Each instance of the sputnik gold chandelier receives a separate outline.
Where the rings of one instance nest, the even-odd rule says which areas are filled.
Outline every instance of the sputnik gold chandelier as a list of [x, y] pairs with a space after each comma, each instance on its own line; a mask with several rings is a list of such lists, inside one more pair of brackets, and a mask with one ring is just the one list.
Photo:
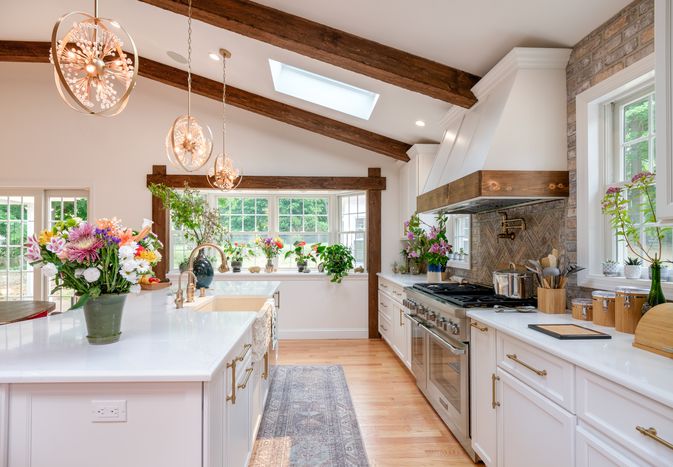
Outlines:
[[[98, 0], [94, 0], [94, 16], [83, 12], [73, 12], [65, 15], [58, 20], [53, 28], [50, 55], [50, 60], [53, 64], [56, 86], [63, 100], [73, 109], [90, 114], [104, 116], [115, 116], [123, 110], [135, 85], [138, 71], [138, 56], [135, 44], [130, 35], [114, 20], [98, 17]], [[122, 48], [126, 45], [132, 49], [132, 58]], [[67, 31], [63, 31], [67, 25], [72, 25]]]
[[187, 114], [179, 117], [175, 120], [166, 137], [165, 144], [167, 156], [172, 165], [189, 172], [196, 171], [205, 165], [211, 157], [212, 151], [212, 132], [208, 126], [200, 124], [191, 114], [191, 87], [192, 83], [191, 68], [192, 0], [189, 0], [188, 9], [188, 55], [187, 59], [188, 73]]
[[225, 49], [220, 49], [219, 52], [222, 57], [223, 68], [222, 117], [222, 153], [216, 156], [213, 166], [208, 172], [207, 177], [209, 184], [214, 188], [224, 191], [230, 191], [236, 189], [241, 183], [242, 177], [239, 170], [233, 166], [233, 161], [226, 155], [226, 62], [227, 58], [231, 57], [231, 53]]

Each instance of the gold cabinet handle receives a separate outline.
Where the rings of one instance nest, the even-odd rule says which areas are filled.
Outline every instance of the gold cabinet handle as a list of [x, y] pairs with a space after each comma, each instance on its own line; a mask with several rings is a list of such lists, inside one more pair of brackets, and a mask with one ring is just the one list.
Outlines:
[[404, 326], [403, 317], [403, 312], [400, 308], [399, 313], [399, 321], [400, 327], [402, 327]]
[[500, 377], [495, 374], [492, 374], [492, 379], [491, 377], [492, 383], [492, 408], [495, 409], [500, 406], [500, 402], [496, 401], [496, 382], [500, 380]]
[[544, 370], [539, 370], [522, 361], [518, 358], [516, 354], [507, 354], [507, 357], [510, 359], [526, 368], [535, 373], [539, 376], [546, 376], [548, 371]]
[[237, 361], [242, 362], [250, 349], [253, 346], [250, 344], [245, 344], [242, 351], [241, 352], [238, 357], [236, 357], [235, 361]]
[[381, 302], [380, 301], [380, 305], [385, 308], [389, 307], [385, 304], [386, 303]]
[[226, 396], [226, 402], [231, 401], [233, 406], [236, 402], [236, 371], [237, 357], [231, 363], [227, 363], [227, 369], [231, 368], [231, 394]]
[[636, 430], [645, 436], [650, 438], [672, 450], [673, 450], [673, 443], [665, 440], [657, 435], [657, 430], [653, 427], [645, 428], [641, 426], [636, 426]]
[[269, 376], [269, 356], [268, 351], [267, 351], [264, 356], [264, 370], [262, 374], [262, 379], [267, 380]]
[[249, 367], [251, 368], [246, 369], [246, 375], [245, 379], [242, 383], [237, 386], [237, 388], [242, 390], [246, 388], [250, 378], [254, 370], [253, 367]]
[[488, 327], [480, 325], [479, 323], [472, 321], [470, 324], [470, 326], [475, 328], [482, 332], [486, 332], [488, 331]]

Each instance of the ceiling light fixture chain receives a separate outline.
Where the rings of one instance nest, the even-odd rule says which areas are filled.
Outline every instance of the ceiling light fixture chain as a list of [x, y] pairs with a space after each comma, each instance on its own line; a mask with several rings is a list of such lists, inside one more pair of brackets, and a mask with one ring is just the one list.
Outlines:
[[188, 2], [187, 43], [188, 52], [187, 61], [187, 114], [179, 117], [175, 120], [166, 137], [165, 144], [167, 156], [171, 164], [188, 172], [196, 171], [205, 165], [211, 157], [213, 145], [211, 129], [206, 125], [201, 125], [191, 114], [191, 102], [192, 80], [191, 66], [192, 44], [192, 0]]
[[222, 100], [222, 153], [216, 157], [213, 166], [210, 170], [207, 177], [209, 184], [214, 188], [224, 191], [230, 191], [235, 189], [240, 185], [242, 178], [239, 170], [233, 166], [233, 163], [226, 153], [226, 62], [227, 58], [231, 57], [231, 53], [222, 47], [219, 52], [222, 57], [223, 66], [222, 69], [223, 85]]
[[[73, 109], [94, 115], [113, 116], [121, 112], [125, 107], [136, 82], [138, 71], [138, 53], [133, 39], [119, 23], [113, 20], [99, 17], [99, 7], [98, 0], [94, 0], [94, 16], [81, 12], [72, 12], [61, 17], [53, 27], [50, 54], [50, 60], [54, 67], [54, 75], [57, 88], [63, 100]], [[132, 48], [133, 61], [123, 48]]]

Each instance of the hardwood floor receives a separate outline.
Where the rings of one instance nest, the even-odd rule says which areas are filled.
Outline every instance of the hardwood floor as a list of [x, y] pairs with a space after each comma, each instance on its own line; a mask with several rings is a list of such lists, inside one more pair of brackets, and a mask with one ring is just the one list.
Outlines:
[[315, 364], [340, 364], [344, 369], [371, 466], [474, 466], [472, 462], [417, 388], [413, 376], [399, 360], [385, 342], [379, 339], [359, 340], [284, 340], [280, 342], [280, 364], [310, 365]]

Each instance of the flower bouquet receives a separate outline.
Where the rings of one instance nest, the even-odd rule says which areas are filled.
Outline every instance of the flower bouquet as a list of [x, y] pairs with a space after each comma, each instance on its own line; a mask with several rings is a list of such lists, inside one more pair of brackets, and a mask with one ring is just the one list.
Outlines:
[[315, 245], [307, 252], [305, 252], [306, 242], [304, 241], [295, 241], [293, 245], [295, 247], [285, 253], [285, 258], [288, 258], [292, 256], [295, 256], [296, 263], [298, 268], [298, 272], [308, 272], [307, 267], [308, 261], [312, 261], [313, 263], [317, 263], [316, 257], [316, 253], [317, 245]]
[[437, 219], [438, 227], [433, 226], [427, 234], [428, 244], [428, 249], [425, 254], [425, 258], [428, 264], [428, 282], [441, 282], [441, 274], [442, 270], [446, 265], [448, 261], [448, 256], [452, 251], [452, 245], [448, 243], [446, 235], [446, 217], [440, 215]]
[[407, 268], [412, 275], [420, 274], [422, 263], [429, 248], [427, 235], [421, 224], [422, 223], [418, 215], [414, 214], [409, 220], [404, 223], [404, 229], [406, 241], [406, 245], [401, 253], [405, 258], [407, 262]]
[[267, 260], [265, 271], [268, 273], [274, 272], [275, 268], [273, 261], [280, 253], [284, 245], [281, 239], [277, 237], [276, 238], [268, 237], [263, 239], [258, 237], [255, 241], [255, 243], [258, 247], [264, 254]]
[[113, 343], [119, 340], [122, 312], [128, 292], [137, 293], [141, 290], [139, 283], [143, 275], [152, 275], [152, 268], [162, 259], [158, 249], [163, 246], [151, 231], [151, 221], [145, 221], [140, 232], [122, 226], [117, 219], [100, 219], [94, 224], [74, 218], [56, 223], [53, 227], [29, 238], [25, 256], [31, 265], [41, 265], [43, 274], [49, 278], [54, 278], [56, 286], [51, 292], [52, 294], [63, 288], [73, 289], [79, 298], [73, 308], [83, 307], [88, 331], [87, 339], [93, 344]]

